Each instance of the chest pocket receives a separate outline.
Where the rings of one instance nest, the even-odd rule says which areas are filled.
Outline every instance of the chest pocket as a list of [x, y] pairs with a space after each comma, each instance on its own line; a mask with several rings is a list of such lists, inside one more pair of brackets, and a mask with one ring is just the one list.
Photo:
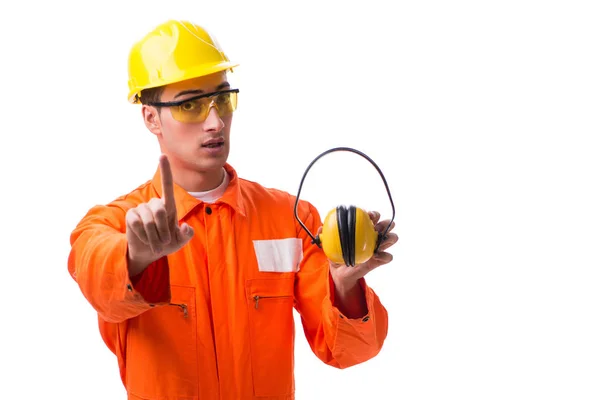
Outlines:
[[293, 317], [294, 295], [294, 277], [288, 275], [283, 278], [280, 274], [278, 277], [259, 279], [253, 279], [246, 281], [247, 308], [249, 317], [249, 326], [250, 344], [254, 390], [256, 396], [279, 396], [292, 394], [294, 390], [293, 368], [294, 364], [294, 321]]
[[297, 272], [303, 257], [302, 242], [301, 238], [282, 238], [284, 239], [261, 240], [254, 240], [253, 243], [259, 272]]

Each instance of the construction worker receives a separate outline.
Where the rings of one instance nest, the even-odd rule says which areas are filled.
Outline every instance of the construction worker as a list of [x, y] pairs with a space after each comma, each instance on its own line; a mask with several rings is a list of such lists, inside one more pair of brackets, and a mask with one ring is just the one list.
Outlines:
[[[157, 139], [162, 153], [154, 177], [109, 204], [92, 207], [71, 233], [68, 270], [87, 300], [98, 313], [100, 334], [108, 348], [115, 354], [129, 400], [294, 399], [294, 308], [300, 315], [304, 334], [313, 352], [322, 362], [337, 368], [346, 368], [369, 360], [379, 353], [388, 332], [388, 313], [363, 277], [368, 271], [393, 260], [386, 250], [399, 239], [391, 230], [370, 260], [352, 267], [331, 261], [301, 228], [294, 216], [295, 196], [241, 178], [227, 161], [230, 148], [230, 129], [239, 91], [227, 82], [228, 72], [238, 65], [229, 60], [213, 37], [201, 26], [181, 21], [168, 21], [156, 27], [132, 47], [129, 59], [129, 102], [140, 105], [145, 126]], [[322, 232], [323, 226], [315, 206], [301, 200], [296, 204], [298, 218], [313, 232]], [[368, 213], [378, 231], [392, 221], [381, 221], [379, 212]]]

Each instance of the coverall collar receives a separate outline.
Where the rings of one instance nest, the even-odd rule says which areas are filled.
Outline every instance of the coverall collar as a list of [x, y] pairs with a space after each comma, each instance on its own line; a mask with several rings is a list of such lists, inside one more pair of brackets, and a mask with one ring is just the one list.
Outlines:
[[[215, 202], [215, 204], [222, 203], [228, 204], [237, 212], [244, 216], [246, 215], [239, 183], [239, 178], [236, 171], [230, 164], [226, 163], [224, 166], [226, 172], [230, 177], [230, 182], [223, 196]], [[174, 192], [178, 218], [180, 221], [195, 207], [202, 203], [190, 194], [184, 189], [174, 182]], [[160, 170], [158, 167], [152, 180], [152, 185], [158, 197], [162, 197], [162, 184]]]

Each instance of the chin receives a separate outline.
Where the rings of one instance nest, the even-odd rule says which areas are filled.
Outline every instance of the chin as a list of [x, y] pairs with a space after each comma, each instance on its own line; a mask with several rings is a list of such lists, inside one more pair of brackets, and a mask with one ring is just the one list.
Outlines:
[[215, 170], [219, 170], [224, 167], [228, 157], [220, 157], [218, 158], [213, 158], [207, 159], [205, 158], [198, 160], [194, 163], [196, 167], [200, 170], [205, 171]]

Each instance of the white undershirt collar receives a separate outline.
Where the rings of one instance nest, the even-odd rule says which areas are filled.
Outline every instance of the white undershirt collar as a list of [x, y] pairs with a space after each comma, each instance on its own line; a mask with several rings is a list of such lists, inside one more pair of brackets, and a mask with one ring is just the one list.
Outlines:
[[203, 202], [208, 203], [212, 203], [222, 197], [226, 190], [230, 180], [229, 174], [223, 168], [224, 176], [223, 180], [219, 186], [214, 189], [208, 191], [198, 192], [189, 192], [190, 195]]

